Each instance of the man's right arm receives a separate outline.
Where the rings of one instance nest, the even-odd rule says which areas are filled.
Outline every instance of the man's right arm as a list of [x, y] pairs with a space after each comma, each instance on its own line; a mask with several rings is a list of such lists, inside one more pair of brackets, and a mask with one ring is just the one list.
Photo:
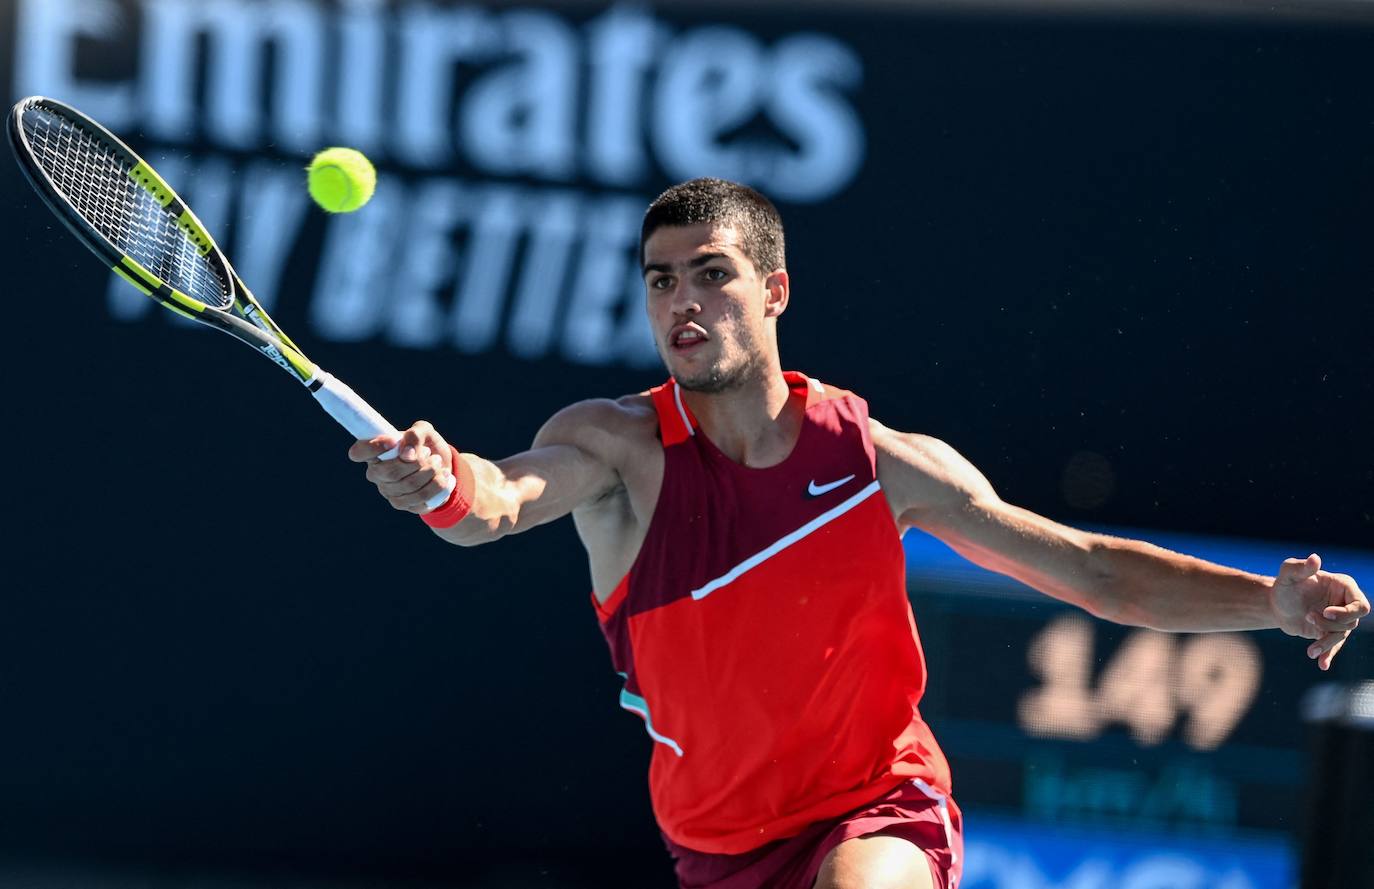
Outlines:
[[[474, 481], [471, 509], [463, 519], [448, 528], [433, 529], [443, 540], [471, 547], [532, 528], [571, 513], [575, 508], [602, 499], [622, 486], [616, 456], [624, 442], [618, 434], [625, 421], [623, 407], [610, 400], [592, 400], [577, 403], [558, 412], [538, 431], [530, 450], [493, 462], [465, 452], [456, 458], [465, 461]], [[398, 436], [383, 436], [355, 443], [349, 450], [350, 459], [367, 465], [367, 477], [394, 508], [420, 515], [430, 511], [426, 503], [455, 478], [454, 449], [427, 421], [419, 421]], [[376, 456], [399, 444], [401, 454], [397, 460], [379, 461]]]

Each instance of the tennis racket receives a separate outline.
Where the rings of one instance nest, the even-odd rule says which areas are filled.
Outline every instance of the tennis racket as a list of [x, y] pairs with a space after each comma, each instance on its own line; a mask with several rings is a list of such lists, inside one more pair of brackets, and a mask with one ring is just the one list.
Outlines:
[[[156, 171], [102, 125], [66, 104], [36, 95], [17, 102], [8, 119], [8, 135], [21, 169], [42, 199], [75, 236], [132, 286], [173, 312], [233, 336], [272, 361], [305, 386], [326, 412], [359, 440], [397, 432], [396, 428], [344, 383], [311, 362], [256, 301], [200, 221]], [[448, 490], [434, 496], [429, 505], [436, 508], [448, 498]], [[394, 447], [380, 458], [394, 460], [398, 451]]]

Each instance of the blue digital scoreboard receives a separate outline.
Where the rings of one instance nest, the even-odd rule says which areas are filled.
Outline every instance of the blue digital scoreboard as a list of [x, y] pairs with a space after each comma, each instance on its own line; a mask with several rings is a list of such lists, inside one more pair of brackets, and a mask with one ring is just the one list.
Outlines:
[[[1305, 643], [1274, 630], [1242, 633], [1169, 634], [1103, 622], [1004, 577], [978, 569], [929, 536], [913, 531], [905, 539], [911, 597], [926, 654], [929, 682], [921, 708], [952, 764], [955, 795], [966, 813], [970, 871], [970, 886], [1031, 887], [1136, 885], [1124, 876], [1146, 866], [1144, 850], [1173, 855], [1175, 864], [1196, 861], [1197, 886], [1259, 887], [1289, 885], [1274, 874], [1290, 874], [1304, 814], [1311, 728], [1303, 720], [1303, 701], [1311, 689], [1335, 681], [1374, 677], [1374, 635], [1363, 626], [1326, 674], [1305, 656]], [[1374, 585], [1374, 553], [1320, 547], [1182, 536], [1135, 530], [1101, 529], [1257, 573], [1273, 574], [1284, 558], [1317, 550], [1329, 568]], [[1068, 845], [1043, 842], [1045, 830], [1080, 839]], [[1039, 881], [1013, 878], [1032, 867]], [[1205, 864], [1235, 859], [1229, 870]]]
[[965, 843], [966, 860], [960, 889], [1293, 889], [1297, 870], [1292, 849], [1288, 843], [1264, 838], [1189, 836], [1129, 828], [1111, 830], [1024, 822], [991, 816], [977, 817]]

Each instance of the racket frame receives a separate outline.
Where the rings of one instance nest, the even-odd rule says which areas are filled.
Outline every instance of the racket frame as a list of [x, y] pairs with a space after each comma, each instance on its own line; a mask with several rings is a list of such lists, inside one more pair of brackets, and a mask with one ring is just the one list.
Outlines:
[[[169, 310], [240, 339], [269, 358], [299, 382], [314, 389], [321, 372], [271, 318], [239, 278], [221, 249], [183, 200], [148, 163], [101, 124], [65, 103], [44, 96], [32, 96], [17, 102], [7, 119], [7, 133], [21, 170], [45, 204], [75, 236], [106, 263], [119, 276]], [[22, 125], [23, 112], [33, 104], [45, 105], [99, 136], [130, 168], [130, 178], [162, 204], [166, 213], [173, 216], [211, 264], [220, 266], [228, 283], [232, 306], [224, 308], [210, 305], [171, 286], [121, 250], [89, 224], [35, 158]]]
[[[272, 319], [237, 274], [220, 248], [184, 201], [141, 156], [101, 124], [66, 103], [44, 96], [32, 96], [19, 100], [6, 118], [8, 138], [21, 170], [45, 204], [82, 243], [133, 286], [169, 310], [233, 336], [257, 350], [307, 387], [321, 407], [358, 439], [367, 440], [383, 434], [398, 435], [395, 427], [344, 383], [312, 363]], [[89, 223], [38, 162], [23, 128], [23, 112], [35, 105], [46, 106], [99, 137], [111, 151], [130, 165], [129, 177], [158, 201], [208, 261], [222, 269], [231, 299], [230, 306], [212, 306], [167, 284], [136, 260], [123, 252]], [[442, 490], [427, 502], [434, 509], [446, 501], [457, 480], [451, 476]], [[383, 460], [395, 459], [400, 451], [397, 446], [378, 456]]]

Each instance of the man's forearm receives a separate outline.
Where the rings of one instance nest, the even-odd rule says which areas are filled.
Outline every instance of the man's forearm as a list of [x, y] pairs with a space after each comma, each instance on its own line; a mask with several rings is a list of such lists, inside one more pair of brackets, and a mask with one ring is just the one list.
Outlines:
[[1094, 535], [1091, 558], [1095, 576], [1101, 578], [1096, 598], [1100, 615], [1115, 622], [1169, 631], [1197, 632], [1264, 629], [1278, 626], [1270, 598], [1274, 578], [1253, 574], [1166, 550], [1142, 541]]
[[604, 462], [573, 445], [545, 444], [495, 463], [467, 452], [457, 456], [471, 473], [473, 486], [470, 510], [461, 520], [452, 526], [435, 530], [445, 541], [464, 546], [473, 546], [491, 542], [513, 533], [518, 533], [570, 514], [580, 504], [593, 500], [618, 483], [619, 475]]
[[500, 468], [490, 461], [471, 454], [458, 454], [455, 450], [453, 459], [465, 461], [472, 474], [474, 485], [470, 511], [459, 521], [450, 527], [430, 529], [445, 541], [462, 546], [475, 546], [499, 539], [512, 531], [519, 513], [519, 499], [510, 489], [508, 480]]

